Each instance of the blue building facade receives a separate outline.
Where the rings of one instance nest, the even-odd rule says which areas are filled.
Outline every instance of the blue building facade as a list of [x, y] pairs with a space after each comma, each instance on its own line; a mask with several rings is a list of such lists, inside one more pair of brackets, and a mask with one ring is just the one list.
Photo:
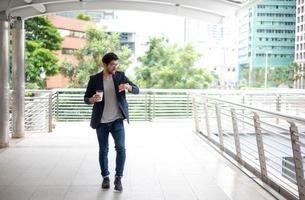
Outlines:
[[239, 72], [246, 68], [264, 67], [266, 64], [270, 67], [286, 66], [294, 61], [295, 45], [295, 32], [296, 10], [296, 0], [265, 0], [259, 4], [250, 8], [239, 20], [239, 43], [238, 56]]

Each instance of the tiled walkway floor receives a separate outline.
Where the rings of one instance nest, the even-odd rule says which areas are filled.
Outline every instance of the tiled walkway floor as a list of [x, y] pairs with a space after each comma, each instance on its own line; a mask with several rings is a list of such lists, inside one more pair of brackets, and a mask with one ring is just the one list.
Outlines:
[[[129, 125], [125, 123], [126, 131], [127, 159], [123, 181], [124, 191], [119, 193], [113, 191], [113, 184], [109, 190], [104, 190], [100, 188], [101, 181], [98, 162], [98, 147], [95, 132], [89, 127], [88, 123], [57, 123], [54, 133], [40, 134], [33, 134], [4, 150], [0, 150], [0, 200], [43, 200], [47, 199], [62, 200], [151, 200], [191, 200], [195, 199], [206, 200], [224, 200], [228, 199], [243, 200], [275, 199], [262, 189], [253, 181], [238, 169], [226, 160], [193, 133], [193, 123], [184, 121], [168, 122], [133, 122]], [[110, 169], [113, 176], [115, 155], [112, 138], [110, 137], [111, 145], [109, 159]]]

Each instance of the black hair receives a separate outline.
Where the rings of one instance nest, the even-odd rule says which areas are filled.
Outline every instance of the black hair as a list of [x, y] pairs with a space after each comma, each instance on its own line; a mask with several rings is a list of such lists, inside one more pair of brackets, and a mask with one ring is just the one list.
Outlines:
[[112, 52], [105, 54], [102, 59], [102, 61], [104, 64], [108, 64], [112, 61], [115, 60], [119, 60], [118, 56], [114, 53]]

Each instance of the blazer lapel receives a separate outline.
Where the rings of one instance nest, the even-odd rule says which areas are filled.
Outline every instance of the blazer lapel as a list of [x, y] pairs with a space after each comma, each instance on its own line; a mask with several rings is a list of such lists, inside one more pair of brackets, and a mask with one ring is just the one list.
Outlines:
[[102, 89], [100, 90], [104, 90], [103, 85], [103, 71], [99, 73], [98, 74], [98, 78], [96, 84], [97, 84], [97, 88]]
[[118, 82], [117, 75], [115, 74], [112, 76], [115, 88], [115, 92], [118, 93], [118, 87], [119, 83]]

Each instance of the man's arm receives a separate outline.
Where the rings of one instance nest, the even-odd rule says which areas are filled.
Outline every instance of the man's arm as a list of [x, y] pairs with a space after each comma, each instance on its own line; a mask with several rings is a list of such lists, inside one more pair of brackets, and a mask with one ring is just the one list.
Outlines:
[[96, 100], [94, 97], [95, 93], [93, 86], [93, 84], [92, 77], [90, 77], [87, 87], [84, 97], [84, 102], [87, 104], [91, 104], [95, 103], [95, 99]]
[[125, 75], [124, 73], [124, 77], [125, 81], [124, 79], [125, 84], [127, 84], [130, 86], [126, 88], [129, 90], [127, 91], [133, 94], [139, 94], [139, 89], [137, 85], [136, 85], [128, 79]]

